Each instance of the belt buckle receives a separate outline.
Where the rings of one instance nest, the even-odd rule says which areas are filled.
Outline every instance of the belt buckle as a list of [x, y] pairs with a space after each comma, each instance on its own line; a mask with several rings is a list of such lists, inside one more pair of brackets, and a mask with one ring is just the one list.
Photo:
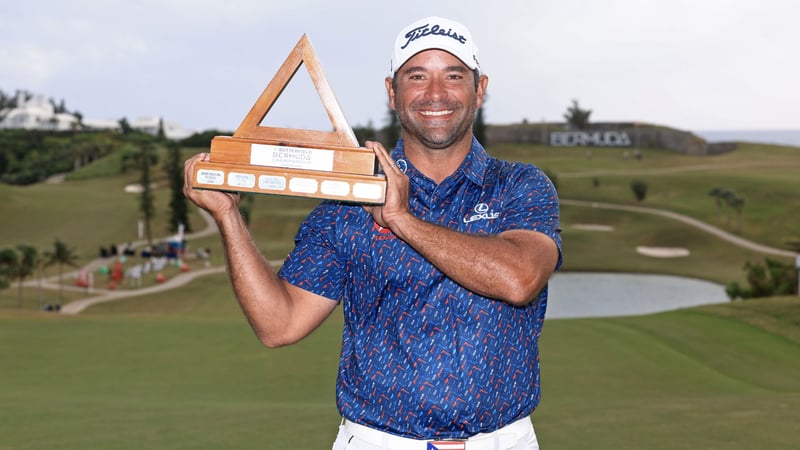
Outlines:
[[466, 450], [466, 440], [450, 439], [446, 440], [429, 441], [427, 445], [427, 450]]

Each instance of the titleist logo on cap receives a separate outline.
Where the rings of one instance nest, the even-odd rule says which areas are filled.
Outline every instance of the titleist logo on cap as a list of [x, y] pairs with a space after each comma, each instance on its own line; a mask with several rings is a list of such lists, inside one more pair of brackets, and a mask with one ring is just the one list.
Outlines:
[[414, 41], [420, 38], [431, 35], [449, 37], [463, 44], [467, 41], [466, 37], [454, 32], [449, 28], [446, 30], [438, 25], [431, 26], [428, 24], [410, 30], [404, 37], [408, 40], [399, 48], [404, 49]]

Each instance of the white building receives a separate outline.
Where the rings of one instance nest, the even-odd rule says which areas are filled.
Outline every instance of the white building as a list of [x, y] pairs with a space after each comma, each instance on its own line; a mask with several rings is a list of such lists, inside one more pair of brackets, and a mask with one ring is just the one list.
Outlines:
[[56, 113], [53, 105], [44, 95], [34, 95], [27, 100], [24, 93], [18, 92], [15, 108], [5, 108], [0, 111], [0, 129], [30, 129], [64, 131], [79, 128], [79, 118], [73, 114], [65, 113]]
[[[20, 91], [17, 95], [16, 108], [5, 108], [0, 111], [0, 129], [17, 129], [63, 131], [77, 129], [122, 131], [118, 120], [111, 119], [103, 120], [95, 120], [85, 119], [81, 122], [76, 115], [65, 113], [56, 113], [54, 105], [42, 95], [34, 95], [26, 100], [26, 94]], [[157, 135], [163, 119], [158, 116], [152, 116], [135, 119], [129, 122], [132, 129], [144, 132], [153, 135]], [[175, 122], [163, 120], [164, 133], [167, 138], [173, 140], [179, 140], [191, 136], [197, 130], [188, 130]]]
[[163, 124], [163, 130], [166, 138], [172, 140], [180, 140], [188, 137], [195, 133], [195, 130], [188, 130], [175, 122], [165, 120], [158, 116], [151, 116], [147, 117], [141, 117], [130, 121], [129, 124], [132, 129], [153, 135], [158, 135], [159, 129]]
[[94, 131], [121, 131], [121, 127], [119, 121], [114, 119], [84, 119], [82, 123], [85, 130]]

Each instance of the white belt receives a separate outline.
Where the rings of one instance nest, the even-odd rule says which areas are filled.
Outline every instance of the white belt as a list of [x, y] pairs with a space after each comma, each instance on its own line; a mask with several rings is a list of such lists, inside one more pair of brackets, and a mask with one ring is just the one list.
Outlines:
[[526, 417], [490, 433], [481, 433], [465, 439], [436, 439], [420, 440], [402, 437], [361, 425], [345, 419], [342, 425], [346, 433], [372, 445], [378, 446], [386, 450], [428, 450], [428, 443], [441, 442], [437, 447], [443, 450], [455, 449], [476, 450], [502, 450], [512, 447], [520, 438], [533, 431], [530, 418]]

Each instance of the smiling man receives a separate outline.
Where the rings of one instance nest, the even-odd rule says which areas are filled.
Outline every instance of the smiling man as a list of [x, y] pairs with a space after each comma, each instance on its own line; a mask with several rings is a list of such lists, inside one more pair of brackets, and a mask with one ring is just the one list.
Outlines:
[[[390, 154], [378, 143], [368, 142], [387, 176], [386, 202], [379, 206], [363, 206], [330, 201], [322, 202], [304, 221], [295, 239], [295, 247], [277, 275], [263, 260], [236, 207], [238, 195], [185, 188], [186, 195], [214, 216], [222, 234], [229, 274], [239, 303], [257, 336], [270, 348], [293, 343], [308, 335], [341, 303], [345, 320], [337, 387], [337, 405], [343, 418], [333, 449], [345, 449], [535, 449], [539, 447], [530, 417], [540, 400], [538, 342], [546, 312], [548, 279], [561, 263], [558, 198], [551, 181], [536, 166], [493, 159], [473, 136], [472, 123], [485, 95], [489, 79], [480, 70], [477, 48], [463, 24], [432, 16], [407, 26], [397, 37], [386, 84], [390, 105], [400, 119], [403, 135]], [[186, 162], [188, 181], [196, 161], [209, 158], [203, 153]]]

